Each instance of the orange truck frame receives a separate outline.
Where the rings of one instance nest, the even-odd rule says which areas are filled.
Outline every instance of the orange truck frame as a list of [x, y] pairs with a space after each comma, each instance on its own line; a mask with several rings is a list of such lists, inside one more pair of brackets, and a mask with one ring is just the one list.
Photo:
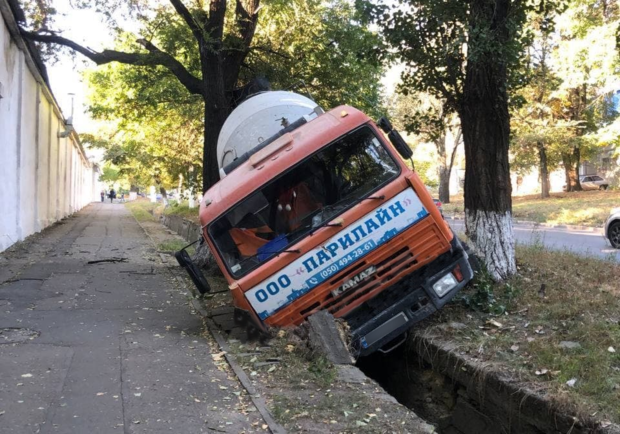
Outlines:
[[354, 356], [365, 356], [377, 350], [387, 351], [400, 344], [411, 327], [444, 306], [474, 277], [465, 249], [444, 219], [420, 178], [399, 156], [410, 157], [411, 151], [385, 118], [377, 124], [359, 110], [349, 106], [339, 106], [327, 112], [316, 110], [313, 119], [301, 118], [293, 123], [281, 118], [281, 130], [229, 164], [220, 171], [224, 177], [204, 194], [199, 208], [204, 237], [229, 285], [237, 312], [248, 318], [261, 330], [298, 325], [318, 310], [328, 310], [334, 317], [345, 319], [350, 326]]

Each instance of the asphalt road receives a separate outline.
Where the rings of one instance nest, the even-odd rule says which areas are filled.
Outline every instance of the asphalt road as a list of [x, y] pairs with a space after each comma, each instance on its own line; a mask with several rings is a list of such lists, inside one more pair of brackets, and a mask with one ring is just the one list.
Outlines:
[[[530, 244], [542, 242], [547, 247], [551, 249], [562, 250], [569, 250], [580, 254], [589, 256], [593, 255], [606, 259], [614, 259], [620, 263], [620, 251], [610, 247], [609, 243], [603, 236], [602, 229], [596, 229], [593, 231], [577, 230], [520, 224], [514, 224], [514, 230], [515, 238], [518, 243]], [[464, 222], [461, 220], [448, 220], [455, 233], [464, 232]]]

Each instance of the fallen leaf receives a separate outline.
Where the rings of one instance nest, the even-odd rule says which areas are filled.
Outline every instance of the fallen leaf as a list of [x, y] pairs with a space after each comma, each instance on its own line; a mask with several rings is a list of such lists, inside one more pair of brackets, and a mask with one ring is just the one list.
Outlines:
[[101, 396], [106, 394], [106, 392], [100, 392], [95, 395], [97, 396]]
[[487, 322], [486, 320], [486, 324], [494, 327], [499, 328], [503, 327], [503, 324], [497, 321], [493, 320], [488, 320]]
[[222, 352], [214, 354], [211, 355], [213, 360], [215, 361], [219, 361], [223, 359], [222, 358], [226, 353], [227, 352], [223, 351]]
[[272, 365], [268, 370], [267, 372], [272, 372], [276, 370], [276, 366], [274, 365]]
[[141, 396], [141, 393], [134, 393], [134, 396], [139, 397]]
[[357, 422], [356, 420], [356, 426], [359, 427], [367, 426], [367, 423], [358, 420]]
[[617, 351], [613, 348], [615, 347], [609, 346], [611, 347], [608, 347], [607, 351], [611, 353], [615, 353]]
[[228, 388], [228, 387], [220, 385], [219, 384], [219, 389], [223, 390], [227, 390]]
[[542, 370], [538, 370], [534, 373], [538, 376], [544, 375], [548, 373], [548, 370], [546, 369], [540, 369]]
[[25, 374], [22, 374], [21, 377], [24, 378], [29, 378], [33, 377], [33, 375], [29, 373]]
[[577, 381], [576, 377], [571, 379], [566, 382], [566, 383], [567, 386], [571, 387], [575, 387], [575, 385]]
[[519, 346], [517, 345], [513, 345], [510, 347], [511, 351], [516, 352], [519, 350]]

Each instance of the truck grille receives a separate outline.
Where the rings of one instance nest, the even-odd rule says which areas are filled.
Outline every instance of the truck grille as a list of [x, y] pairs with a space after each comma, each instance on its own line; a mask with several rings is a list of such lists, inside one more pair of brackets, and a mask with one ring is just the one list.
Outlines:
[[[444, 238], [433, 220], [426, 218], [400, 236], [395, 237], [386, 248], [380, 248], [370, 253], [352, 266], [346, 269], [335, 278], [301, 298], [298, 302], [298, 308], [294, 310], [286, 309], [275, 314], [265, 321], [270, 325], [278, 326], [289, 323], [299, 324], [308, 316], [320, 310], [326, 309], [336, 317], [341, 317], [345, 316], [415, 270], [432, 261], [450, 248], [449, 242]], [[347, 291], [334, 297], [332, 291], [372, 265], [376, 266], [376, 272]]]

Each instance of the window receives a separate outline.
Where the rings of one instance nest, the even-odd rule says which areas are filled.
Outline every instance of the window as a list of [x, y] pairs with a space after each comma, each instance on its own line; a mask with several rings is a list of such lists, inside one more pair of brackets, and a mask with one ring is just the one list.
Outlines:
[[283, 251], [310, 232], [322, 226], [399, 174], [399, 167], [387, 150], [369, 127], [363, 127], [337, 140], [254, 193], [210, 225], [209, 233], [233, 276], [240, 277], [275, 255]]

